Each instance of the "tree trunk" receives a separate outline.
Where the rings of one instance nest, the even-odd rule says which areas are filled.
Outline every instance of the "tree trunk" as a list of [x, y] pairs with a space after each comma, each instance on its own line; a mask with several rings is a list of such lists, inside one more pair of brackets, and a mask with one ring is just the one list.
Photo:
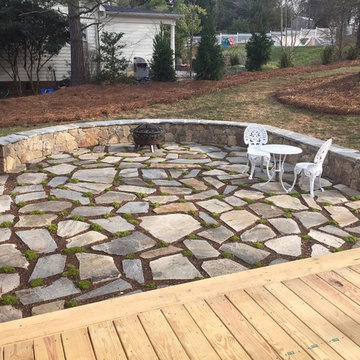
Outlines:
[[358, 26], [357, 30], [356, 43], [356, 47], [360, 49], [360, 7], [359, 5], [357, 19]]
[[82, 35], [80, 19], [79, 10], [79, 0], [70, 0], [68, 3], [69, 30], [70, 34], [71, 60], [71, 85], [73, 86], [80, 85], [85, 83], [85, 76], [84, 57]]

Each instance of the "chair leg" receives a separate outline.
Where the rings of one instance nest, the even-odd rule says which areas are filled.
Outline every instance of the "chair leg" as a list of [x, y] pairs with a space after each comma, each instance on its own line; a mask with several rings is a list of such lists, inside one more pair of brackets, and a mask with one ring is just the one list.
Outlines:
[[266, 160], [266, 171], [268, 178], [269, 179], [270, 179], [270, 175], [269, 170], [270, 159], [268, 157]]
[[317, 176], [311, 175], [310, 180], [310, 195], [313, 199], [314, 197], [314, 185], [316, 177]]
[[322, 192], [324, 192], [324, 188], [323, 190], [321, 182], [322, 178], [321, 180], [321, 174], [318, 178], [319, 187]]
[[257, 163], [253, 162], [250, 161], [251, 166], [250, 177], [249, 175], [249, 180], [252, 180], [253, 178], [253, 177], [255, 170], [256, 164]]
[[247, 161], [246, 166], [242, 171], [241, 173], [243, 174], [248, 170], [249, 166], [249, 158], [247, 155]]

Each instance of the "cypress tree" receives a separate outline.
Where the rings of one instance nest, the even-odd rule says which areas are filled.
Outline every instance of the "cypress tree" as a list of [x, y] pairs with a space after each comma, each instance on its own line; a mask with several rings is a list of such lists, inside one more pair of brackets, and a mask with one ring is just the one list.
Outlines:
[[170, 47], [169, 40], [165, 35], [163, 26], [161, 26], [160, 32], [155, 36], [153, 44], [153, 57], [151, 61], [151, 76], [152, 80], [157, 81], [169, 82], [170, 81], [176, 81], [176, 77], [175, 70], [173, 66], [173, 52]]
[[205, 80], [220, 80], [224, 74], [224, 62], [220, 46], [217, 43], [215, 32], [215, 18], [212, 4], [207, 5], [207, 14], [203, 17], [203, 21], [201, 35], [201, 39], [198, 50], [198, 54], [196, 60], [194, 69], [196, 73], [196, 79]]

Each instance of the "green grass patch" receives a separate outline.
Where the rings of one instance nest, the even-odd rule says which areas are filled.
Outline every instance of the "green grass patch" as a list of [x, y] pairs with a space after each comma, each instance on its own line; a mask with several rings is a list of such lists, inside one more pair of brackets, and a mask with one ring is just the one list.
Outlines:
[[251, 244], [254, 248], [262, 249], [264, 246], [262, 243], [258, 242], [255, 242]]
[[220, 224], [216, 223], [212, 223], [204, 221], [202, 221], [201, 224], [202, 227], [216, 228], [220, 226]]
[[103, 218], [107, 219], [111, 217], [114, 217], [116, 215], [113, 213], [105, 213], [107, 214], [103, 214]]
[[58, 228], [56, 224], [52, 224], [48, 226], [47, 225], [47, 229], [52, 232], [53, 232], [57, 231]]
[[254, 200], [246, 197], [245, 197], [241, 198], [241, 199], [249, 204], [255, 203], [254, 202]]
[[83, 247], [74, 246], [76, 247], [72, 247], [64, 249], [63, 252], [65, 255], [69, 255], [77, 253], [83, 253], [88, 251]]
[[29, 214], [32, 215], [41, 215], [45, 213], [44, 211], [40, 210], [33, 210], [32, 212], [31, 210]]
[[37, 259], [39, 255], [34, 251], [32, 250], [26, 250], [24, 253], [25, 258], [29, 261], [33, 261]]
[[[58, 201], [58, 198], [56, 196], [52, 195], [51, 194], [48, 198], [49, 201]], [[71, 203], [74, 203], [75, 199], [74, 201]]]
[[15, 273], [16, 271], [15, 267], [11, 266], [0, 266], [0, 273], [7, 274], [11, 273]]
[[182, 255], [185, 257], [192, 257], [194, 255], [192, 251], [188, 250], [184, 250], [183, 252], [182, 250]]
[[338, 227], [339, 227], [339, 223], [337, 221], [333, 220], [330, 220], [326, 222], [326, 225], [332, 225]]
[[64, 210], [60, 211], [56, 214], [59, 216], [63, 217], [68, 215], [68, 211], [67, 210]]
[[92, 223], [90, 226], [90, 228], [91, 230], [100, 232], [104, 231], [104, 228], [100, 225], [96, 223]]
[[234, 210], [238, 210], [239, 211], [244, 210], [244, 207], [240, 206], [236, 206], [235, 205]]
[[113, 202], [112, 205], [115, 209], [119, 209], [121, 207], [121, 203], [119, 202]]
[[129, 219], [128, 222], [133, 225], [135, 225], [135, 226], [139, 224], [139, 221], [134, 219]]
[[0, 224], [0, 228], [8, 228], [13, 226], [14, 224], [14, 222], [12, 221], [4, 221], [6, 222], [3, 222]]
[[85, 221], [85, 217], [81, 216], [77, 214], [75, 214], [71, 216], [72, 220], [79, 221], [83, 221], [83, 222]]
[[135, 259], [135, 254], [134, 253], [130, 253], [125, 255], [125, 259], [129, 259], [130, 260]]
[[120, 238], [123, 237], [128, 236], [132, 233], [129, 231], [117, 231], [119, 232], [115, 232], [115, 235]]
[[167, 242], [163, 241], [157, 241], [155, 247], [158, 248], [164, 248], [169, 246], [169, 244]]
[[288, 212], [285, 212], [282, 216], [285, 218], [292, 218], [293, 217], [292, 213]]
[[149, 282], [151, 283], [144, 283], [140, 285], [144, 288], [151, 289], [156, 289], [157, 287], [157, 285], [153, 282]]
[[213, 212], [209, 215], [214, 218], [219, 218], [220, 216], [221, 215], [215, 212]]
[[184, 203], [187, 201], [185, 199], [181, 198], [180, 198], [176, 201], [179, 203]]
[[11, 295], [4, 295], [0, 297], [0, 304], [3, 305], [15, 305], [19, 302], [19, 298], [17, 296]]
[[39, 278], [31, 280], [29, 284], [30, 286], [30, 287], [34, 288], [35, 287], [43, 286], [44, 282], [42, 278]]
[[82, 194], [82, 197], [91, 198], [93, 195], [93, 193], [91, 192], [86, 192]]
[[81, 290], [83, 291], [88, 290], [92, 287], [92, 285], [91, 281], [87, 280], [82, 280], [75, 282], [76, 286]]
[[77, 307], [79, 304], [77, 300], [73, 299], [74, 300], [69, 300], [65, 302], [64, 307], [66, 308], [70, 308]]
[[263, 266], [261, 262], [260, 261], [256, 261], [253, 265], [252, 267], [255, 268], [259, 268]]
[[233, 255], [231, 253], [227, 252], [221, 252], [221, 257], [224, 258], [229, 259], [233, 257]]
[[67, 266], [66, 264], [66, 269], [62, 274], [63, 277], [69, 277], [73, 278], [79, 275], [79, 271], [74, 265], [70, 264], [68, 264]]
[[15, 205], [20, 208], [25, 206], [26, 204], [26, 202], [20, 202]]
[[79, 183], [79, 179], [75, 178], [73, 178], [69, 179], [70, 184], [71, 183], [76, 183], [74, 184]]
[[313, 239], [310, 235], [301, 235], [301, 239], [306, 240], [304, 241], [309, 241]]
[[236, 242], [240, 241], [240, 237], [236, 235], [234, 235], [230, 237], [230, 241], [232, 242]]
[[190, 234], [185, 237], [188, 239], [193, 240], [197, 239], [197, 236], [194, 234]]
[[125, 213], [121, 215], [124, 219], [128, 219], [132, 217], [132, 214], [128, 213]]
[[262, 218], [258, 220], [257, 223], [258, 224], [263, 224], [264, 225], [268, 223], [268, 220], [266, 218]]
[[274, 205], [273, 201], [267, 199], [263, 199], [262, 202], [269, 205]]
[[349, 243], [354, 244], [359, 240], [359, 238], [351, 236], [347, 236], [349, 237], [345, 237], [344, 240], [345, 241]]

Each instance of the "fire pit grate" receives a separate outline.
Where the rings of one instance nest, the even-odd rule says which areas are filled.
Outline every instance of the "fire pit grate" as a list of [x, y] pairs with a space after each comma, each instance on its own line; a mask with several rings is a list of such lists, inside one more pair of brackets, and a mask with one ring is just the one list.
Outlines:
[[159, 149], [161, 143], [164, 139], [165, 136], [165, 132], [162, 128], [152, 124], [142, 124], [137, 127], [131, 131], [132, 133], [135, 144], [135, 150], [137, 150], [145, 145], [149, 145], [151, 152], [155, 152], [153, 146], [156, 145]]

